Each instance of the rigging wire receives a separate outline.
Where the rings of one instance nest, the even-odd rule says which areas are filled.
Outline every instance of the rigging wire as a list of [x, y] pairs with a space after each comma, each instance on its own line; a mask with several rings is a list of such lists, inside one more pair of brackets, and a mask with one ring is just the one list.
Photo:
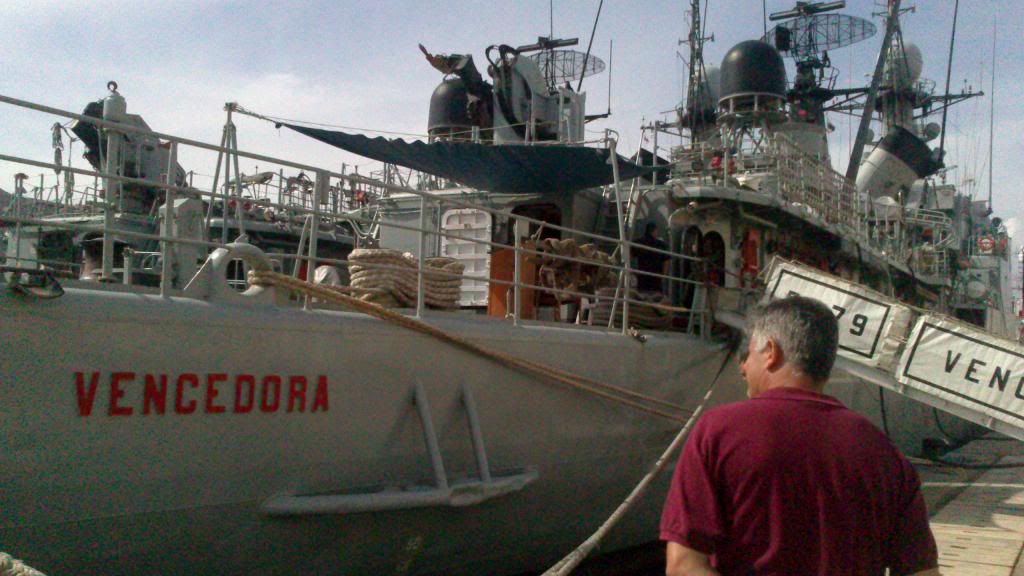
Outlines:
[[[948, 61], [947, 62], [947, 74], [945, 86], [945, 94], [949, 95], [951, 71], [955, 41], [956, 28], [958, 12], [959, 0], [956, 0], [955, 2]], [[946, 130], [946, 124], [948, 105], [943, 110], [942, 125], [939, 150], [939, 160], [943, 161]]]
[[245, 114], [279, 124], [284, 123], [299, 124], [327, 128], [332, 128], [363, 132], [424, 138], [428, 137], [428, 134], [384, 130], [356, 127], [304, 120], [259, 114], [243, 108], [239, 106], [238, 111]]
[[583, 60], [583, 71], [581, 74], [577, 87], [576, 92], [580, 92], [586, 69], [590, 56], [592, 46], [598, 23], [603, 5], [604, 0], [600, 0], [599, 6], [597, 12], [592, 29], [590, 38], [585, 56]]
[[989, 115], [990, 117], [989, 130], [988, 165], [988, 209], [992, 211], [993, 175], [993, 167], [994, 163], [993, 152], [994, 126], [994, 109], [995, 97], [994, 88], [995, 76], [996, 54], [996, 41], [997, 27], [995, 17], [993, 20], [993, 38], [991, 62], [990, 95], [989, 93], [990, 105]]

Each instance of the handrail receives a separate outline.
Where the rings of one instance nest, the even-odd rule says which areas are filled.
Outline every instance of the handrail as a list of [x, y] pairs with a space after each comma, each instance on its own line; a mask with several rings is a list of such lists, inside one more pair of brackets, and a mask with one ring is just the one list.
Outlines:
[[[441, 196], [425, 191], [384, 183], [366, 178], [357, 174], [345, 174], [308, 165], [229, 147], [215, 145], [145, 129], [130, 125], [83, 115], [10, 97], [0, 94], [0, 102], [37, 111], [73, 119], [118, 131], [150, 136], [215, 152], [228, 153], [255, 160], [259, 160], [315, 173], [323, 173], [331, 177], [352, 182], [373, 185], [387, 190], [392, 193], [404, 193], [439, 200]], [[621, 243], [671, 255], [673, 253], [645, 247], [634, 242], [605, 236], [545, 222], [539, 219], [514, 214], [509, 210], [499, 210], [454, 199], [446, 199], [454, 206], [479, 210], [498, 216], [521, 219], [532, 224], [544, 225], [548, 228], [605, 241]], [[163, 182], [140, 180], [136, 179], [134, 183], [144, 183], [153, 187], [168, 188]], [[57, 164], [32, 162], [31, 164], [41, 167], [53, 168]], [[699, 260], [685, 255], [677, 255], [681, 258]], [[78, 173], [93, 174], [74, 169]], [[322, 212], [314, 209], [313, 213]], [[72, 169], [68, 167], [60, 167], [64, 169]], [[189, 191], [196, 192], [197, 188]]]
[[[304, 170], [316, 175], [318, 187], [326, 188], [331, 178], [352, 183], [376, 186], [397, 193], [407, 193], [438, 205], [468, 208], [507, 218], [514, 222], [528, 222], [575, 235], [609, 241], [623, 247], [627, 254], [629, 245], [682, 260], [702, 261], [695, 257], [643, 245], [621, 238], [615, 238], [548, 223], [538, 219], [474, 204], [447, 196], [379, 182], [354, 174], [343, 174], [277, 158], [246, 152], [227, 146], [217, 146], [124, 124], [76, 114], [0, 95], [0, 102], [75, 119], [121, 132], [138, 134], [168, 140], [173, 149], [182, 144]], [[351, 212], [341, 213], [325, 211], [315, 198], [300, 206], [273, 201], [268, 197], [259, 199], [259, 206], [286, 211], [292, 215], [310, 214], [316, 219], [324, 218], [338, 223], [347, 222], [355, 229], [361, 224], [401, 229], [495, 247], [516, 249], [514, 245], [467, 237], [453, 231], [433, 230], [396, 223], [382, 224], [378, 218], [366, 218]], [[169, 176], [160, 180], [130, 177], [102, 170], [92, 170], [0, 154], [0, 160], [48, 169], [60, 169], [69, 173], [103, 179], [107, 182], [143, 186], [165, 191], [167, 199], [180, 195], [208, 200], [212, 203], [224, 199], [225, 195], [216, 191], [176, 185]], [[701, 285], [698, 281], [632, 269], [628, 262], [617, 264], [542, 251], [520, 246], [518, 253], [653, 277], [688, 284]], [[108, 224], [104, 229], [110, 235], [156, 241], [167, 247], [174, 244], [201, 246], [205, 248], [223, 248], [225, 243], [177, 237], [169, 228], [163, 233], [153, 234], [121, 229]], [[529, 283], [510, 282], [484, 277], [462, 274], [460, 278], [582, 298], [593, 298], [596, 294]], [[0, 221], [21, 225], [73, 230], [95, 228], [74, 223], [18, 216], [14, 217], [0, 217]], [[275, 255], [285, 259], [350, 265], [348, 260], [322, 258], [316, 254], [315, 243], [311, 243], [309, 255], [295, 254]], [[680, 309], [631, 298], [628, 291], [614, 301], [674, 311]], [[168, 258], [162, 258], [165, 272], [171, 268]], [[431, 271], [432, 276], [449, 276], [445, 272]], [[165, 279], [163, 293], [168, 294], [169, 286]], [[98, 203], [98, 212], [103, 209], [102, 203]], [[226, 222], [229, 218], [226, 212], [223, 217]]]

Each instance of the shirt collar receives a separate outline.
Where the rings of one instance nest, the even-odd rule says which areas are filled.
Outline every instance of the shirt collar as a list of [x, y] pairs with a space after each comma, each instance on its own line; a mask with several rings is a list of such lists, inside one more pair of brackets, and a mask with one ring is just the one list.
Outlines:
[[832, 396], [800, 388], [790, 387], [780, 387], [770, 389], [753, 398], [753, 400], [771, 399], [775, 399], [818, 402], [834, 406], [843, 407], [842, 403]]

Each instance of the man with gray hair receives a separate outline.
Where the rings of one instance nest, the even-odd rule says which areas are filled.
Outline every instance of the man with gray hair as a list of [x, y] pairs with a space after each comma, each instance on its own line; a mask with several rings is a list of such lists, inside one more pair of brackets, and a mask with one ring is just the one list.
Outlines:
[[674, 475], [661, 520], [661, 538], [668, 542], [666, 575], [880, 575], [938, 574], [936, 549], [916, 471], [880, 430], [833, 398], [822, 393], [833, 366], [838, 344], [838, 326], [832, 311], [819, 301], [793, 296], [767, 304], [749, 325], [749, 342], [740, 369], [747, 382], [749, 400], [712, 409], [701, 418], [688, 438]]

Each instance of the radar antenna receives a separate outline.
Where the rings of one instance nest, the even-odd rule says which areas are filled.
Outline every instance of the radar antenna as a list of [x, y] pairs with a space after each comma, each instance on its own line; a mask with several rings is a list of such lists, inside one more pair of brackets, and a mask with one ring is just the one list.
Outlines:
[[598, 57], [574, 50], [546, 48], [528, 57], [534, 60], [550, 88], [554, 89], [558, 86], [577, 81], [604, 71], [606, 67], [605, 62]]
[[816, 3], [797, 2], [796, 8], [788, 11], [774, 13], [768, 18], [773, 21], [783, 20], [767, 32], [763, 40], [775, 46], [783, 56], [793, 58], [798, 64], [804, 62], [819, 62], [822, 56], [827, 57], [827, 51], [847, 46], [870, 38], [876, 34], [877, 30], [876, 26], [866, 19], [842, 14], [823, 13], [845, 7], [845, 2]]
[[[797, 73], [789, 95], [797, 120], [824, 125], [824, 103], [833, 98], [836, 94], [833, 90], [837, 73], [832, 67], [828, 51], [847, 46], [871, 38], [877, 31], [876, 25], [865, 19], [843, 14], [830, 13], [846, 6], [846, 1], [822, 2], [806, 2], [798, 1], [793, 9], [771, 14], [769, 20], [779, 23], [769, 29], [762, 40], [774, 46], [783, 56], [795, 60]], [[826, 78], [827, 69], [833, 70]]]

